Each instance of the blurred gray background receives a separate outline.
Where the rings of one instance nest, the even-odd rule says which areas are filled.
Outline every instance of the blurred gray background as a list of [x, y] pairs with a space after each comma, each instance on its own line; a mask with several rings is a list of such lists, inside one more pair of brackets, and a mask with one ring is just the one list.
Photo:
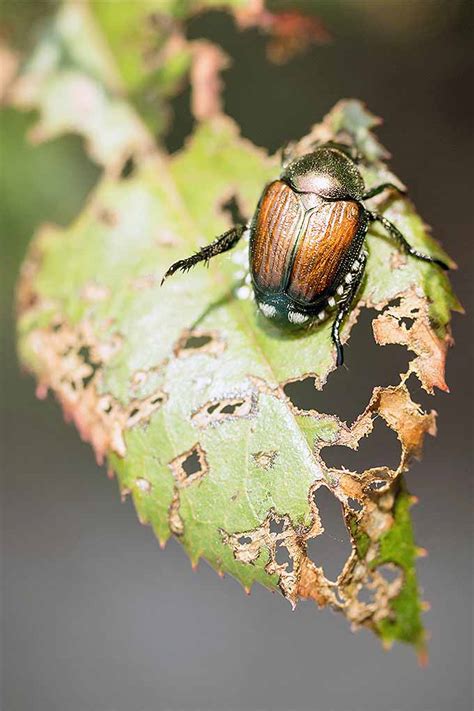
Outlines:
[[[455, 348], [449, 356], [447, 377], [452, 393], [430, 398], [418, 392], [420, 402], [439, 411], [439, 436], [426, 442], [425, 458], [408, 475], [409, 488], [420, 498], [413, 512], [417, 541], [430, 552], [417, 566], [425, 597], [432, 606], [424, 620], [431, 634], [429, 667], [421, 670], [412, 651], [400, 645], [387, 654], [373, 635], [364, 630], [352, 635], [344, 618], [305, 602], [293, 612], [285, 599], [255, 586], [249, 598], [230, 577], [222, 581], [203, 561], [195, 573], [175, 540], [161, 552], [150, 530], [139, 525], [129, 502], [121, 505], [115, 482], [110, 482], [72, 427], [66, 426], [54, 401], [36, 401], [33, 380], [19, 372], [14, 350], [12, 291], [18, 266], [33, 230], [44, 220], [66, 224], [74, 217], [97, 177], [97, 169], [85, 158], [80, 139], [68, 137], [37, 148], [29, 147], [23, 137], [34, 118], [7, 110], [2, 113], [2, 327], [3, 601], [3, 711], [468, 711], [473, 707], [471, 684], [472, 648], [471, 613], [472, 594], [471, 493], [472, 340], [468, 317], [454, 317]], [[190, 22], [191, 37], [205, 36], [220, 43], [234, 60], [226, 75], [225, 108], [240, 124], [244, 135], [271, 150], [303, 133], [341, 97], [359, 97], [386, 120], [379, 134], [393, 154], [392, 166], [407, 184], [415, 204], [461, 268], [452, 278], [465, 308], [471, 305], [472, 263], [472, 5], [468, 2], [425, 0], [346, 2], [321, 3], [321, 14], [334, 38], [332, 44], [316, 47], [280, 68], [265, 62], [265, 40], [254, 30], [239, 35], [229, 17], [213, 11]], [[355, 328], [347, 353], [348, 368], [332, 375], [325, 393], [299, 392], [300, 402], [322, 407], [328, 402], [344, 418], [352, 419], [364, 408], [373, 386], [393, 382], [408, 360], [400, 347], [375, 348], [366, 318]], [[345, 466], [380, 464], [396, 454], [396, 446], [384, 428], [364, 443], [359, 453], [338, 452]], [[30, 19], [47, 11], [48, 3], [10, 3], [7, 24], [26, 46]], [[169, 149], [177, 150], [192, 127], [186, 88], [174, 102], [175, 120], [167, 138]], [[324, 558], [339, 566], [342, 532], [334, 511], [327, 510], [325, 523], [329, 531]]]

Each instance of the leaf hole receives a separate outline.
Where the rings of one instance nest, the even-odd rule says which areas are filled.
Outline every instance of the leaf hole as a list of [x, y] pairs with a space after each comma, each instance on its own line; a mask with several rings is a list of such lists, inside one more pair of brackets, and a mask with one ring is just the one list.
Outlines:
[[351, 539], [344, 522], [342, 505], [326, 486], [319, 486], [314, 495], [314, 501], [317, 507], [322, 524], [324, 528], [324, 532], [318, 536], [307, 540], [307, 553], [316, 566], [323, 568], [325, 576], [330, 580], [336, 581], [352, 551]]
[[284, 535], [287, 528], [287, 524], [284, 519], [274, 518], [272, 517], [269, 522], [269, 532], [273, 535], [275, 544], [274, 555], [277, 565], [284, 566], [287, 574], [293, 572], [294, 566], [294, 562], [286, 544], [285, 545]]
[[370, 400], [374, 387], [392, 385], [399, 382], [400, 373], [406, 372], [411, 357], [406, 348], [398, 345], [378, 346], [373, 337], [371, 323], [376, 312], [372, 309], [362, 309], [357, 322], [351, 332], [351, 337], [345, 346], [345, 365], [332, 372], [322, 390], [315, 389], [315, 378], [308, 377], [288, 383], [284, 387], [284, 391], [294, 406], [301, 410], [315, 410], [320, 413], [335, 413], [342, 421], [353, 422], [365, 408]]
[[82, 384], [84, 388], [88, 386], [95, 376], [96, 372], [100, 369], [102, 365], [100, 361], [93, 361], [91, 355], [91, 348], [87, 345], [83, 345], [78, 351], [78, 355], [83, 361], [90, 369], [90, 373], [82, 378]]
[[162, 391], [158, 391], [143, 399], [137, 399], [130, 403], [130, 409], [127, 415], [126, 425], [129, 430], [138, 424], [146, 424], [159, 407], [166, 401], [167, 397], [166, 393]]
[[284, 532], [285, 528], [285, 524], [283, 520], [279, 519], [271, 518], [269, 524], [269, 532], [275, 536], [279, 536]]
[[353, 450], [347, 447], [338, 445], [326, 447], [321, 451], [326, 466], [330, 469], [347, 469], [351, 471], [363, 472], [367, 469], [385, 466], [395, 470], [398, 466], [400, 459], [400, 444], [394, 431], [389, 428], [379, 416], [374, 420], [374, 429], [368, 436], [361, 439], [357, 450]]
[[190, 336], [181, 347], [185, 350], [189, 350], [190, 349], [195, 350], [200, 349], [207, 345], [212, 341], [212, 337], [208, 335], [203, 335], [199, 336]]
[[385, 580], [389, 585], [391, 585], [400, 580], [402, 574], [400, 568], [393, 564], [385, 564], [378, 567], [377, 571]]
[[347, 501], [347, 502], [349, 506], [354, 512], [359, 513], [361, 512], [363, 508], [363, 504], [358, 500], [352, 497], [349, 497]]
[[221, 410], [221, 414], [231, 415], [235, 413], [237, 409], [243, 405], [245, 401], [243, 400], [239, 400], [241, 401], [234, 401], [236, 402], [226, 404]]
[[254, 392], [245, 397], [229, 398], [220, 401], [207, 403], [198, 410], [192, 416], [192, 420], [198, 427], [203, 428], [209, 425], [216, 425], [229, 420], [248, 417], [254, 414], [257, 404], [257, 397]]
[[176, 481], [179, 486], [184, 487], [191, 485], [202, 479], [208, 473], [208, 465], [206, 455], [200, 444], [198, 442], [193, 448], [174, 459], [170, 464], [171, 469]]
[[376, 479], [371, 481], [364, 486], [364, 490], [368, 492], [377, 492], [381, 493], [384, 489], [388, 489], [392, 483], [390, 479], [385, 480], [383, 479]]
[[202, 331], [197, 329], [195, 330], [188, 330], [184, 331], [173, 349], [176, 356], [193, 356], [194, 354], [205, 353], [215, 356], [221, 354], [225, 347], [225, 343], [216, 331]]
[[120, 174], [120, 178], [123, 180], [130, 178], [136, 170], [136, 162], [133, 156], [129, 156], [123, 165]]
[[385, 306], [382, 311], [382, 313], [385, 313], [391, 309], [400, 307], [400, 306], [402, 302], [402, 297], [398, 296], [400, 297], [396, 297], [393, 299], [387, 304]]
[[294, 562], [292, 557], [288, 549], [284, 543], [278, 542], [275, 548], [275, 559], [276, 563], [280, 566], [285, 566], [286, 570], [286, 573], [292, 573], [294, 569]]
[[201, 461], [197, 450], [193, 450], [187, 458], [183, 461], [182, 466], [184, 473], [187, 478], [197, 473], [201, 473], [202, 469]]
[[163, 395], [161, 394], [159, 394], [151, 399], [150, 402], [151, 405], [155, 405], [163, 403], [165, 399]]
[[295, 407], [301, 410], [307, 410], [312, 409], [311, 403], [315, 389], [315, 378], [309, 377], [289, 382], [283, 388], [285, 394], [290, 400]]
[[428, 393], [423, 389], [419, 379], [418, 378], [415, 373], [412, 373], [406, 382], [411, 397], [414, 402], [418, 403], [425, 412], [430, 412], [433, 405], [433, 395]]
[[374, 593], [375, 593], [374, 589], [367, 586], [368, 585], [363, 585], [360, 589], [357, 594], [357, 598], [359, 602], [368, 605], [372, 604], [374, 601]]

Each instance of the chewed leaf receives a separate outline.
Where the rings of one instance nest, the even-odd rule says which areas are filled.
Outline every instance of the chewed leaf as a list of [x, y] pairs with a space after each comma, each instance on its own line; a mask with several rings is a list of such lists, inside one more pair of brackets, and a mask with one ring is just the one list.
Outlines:
[[[19, 346], [22, 363], [36, 375], [40, 396], [52, 389], [68, 417], [117, 477], [122, 495], [132, 495], [141, 522], [150, 524], [163, 545], [172, 534], [181, 541], [194, 564], [204, 556], [218, 572], [233, 574], [247, 590], [256, 582], [280, 591], [294, 606], [303, 597], [342, 612], [352, 624], [370, 627], [387, 643], [397, 639], [423, 647], [424, 636], [414, 562], [417, 555], [408, 512], [410, 499], [400, 479], [413, 457], [420, 457], [425, 434], [436, 434], [435, 412], [425, 413], [411, 398], [406, 379], [413, 373], [427, 391], [446, 388], [444, 373], [451, 310], [458, 307], [447, 277], [438, 267], [406, 257], [375, 229], [369, 233], [367, 277], [342, 335], [347, 340], [362, 308], [376, 308], [373, 331], [377, 344], [404, 344], [413, 358], [400, 382], [374, 390], [365, 410], [351, 423], [342, 422], [336, 414], [299, 410], [284, 393], [289, 382], [312, 377], [319, 389], [336, 368], [330, 321], [293, 335], [283, 333], [258, 314], [245, 278], [248, 270], [248, 244], [242, 244], [227, 255], [159, 285], [168, 266], [231, 227], [228, 206], [230, 198], [247, 217], [253, 213], [264, 185], [279, 174], [278, 161], [240, 137], [236, 124], [222, 114], [215, 89], [199, 94], [198, 126], [184, 150], [170, 158], [157, 146], [123, 94], [114, 98], [98, 53], [97, 63], [86, 68], [96, 90], [120, 103], [134, 128], [131, 135], [122, 125], [120, 160], [133, 156], [133, 171], [106, 171], [77, 220], [68, 229], [46, 227], [34, 238], [18, 284]], [[396, 180], [384, 162], [386, 154], [371, 131], [378, 121], [357, 101], [342, 102], [295, 147], [303, 153], [315, 139], [349, 142], [362, 154], [361, 170], [368, 186]], [[85, 59], [72, 48], [90, 39], [79, 32], [71, 40], [67, 73], [54, 56], [40, 79], [37, 57], [22, 79], [30, 88], [28, 105], [51, 108], [48, 131], [76, 130], [75, 118], [58, 116], [72, 78], [85, 73]], [[362, 438], [371, 436], [376, 418], [397, 434], [400, 447], [399, 464], [353, 472], [326, 464], [327, 449], [337, 446], [357, 449]], [[331, 578], [310, 551], [327, 524], [319, 502], [323, 491], [335, 497], [352, 543], [351, 553], [337, 575]], [[373, 203], [398, 225], [413, 246], [447, 260], [408, 200], [391, 195]], [[102, 131], [116, 125], [108, 107], [91, 102], [87, 134], [99, 159], [110, 168], [113, 151], [105, 155]], [[192, 75], [198, 84], [209, 69], [214, 82], [221, 57], [209, 52]], [[60, 12], [61, 23], [75, 4]]]

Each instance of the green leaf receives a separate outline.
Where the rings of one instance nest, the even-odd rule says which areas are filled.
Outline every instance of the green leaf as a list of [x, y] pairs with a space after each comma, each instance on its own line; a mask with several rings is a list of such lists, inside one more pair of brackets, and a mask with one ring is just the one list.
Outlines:
[[[172, 534], [179, 538], [194, 564], [204, 556], [218, 572], [233, 574], [248, 590], [255, 581], [271, 589], [279, 588], [293, 605], [303, 596], [343, 612], [352, 624], [369, 626], [387, 642], [397, 639], [422, 647], [424, 641], [414, 564], [416, 552], [400, 479], [412, 456], [419, 456], [425, 433], [435, 434], [435, 413], [425, 414], [412, 400], [404, 380], [413, 371], [427, 391], [445, 387], [444, 372], [451, 309], [458, 308], [446, 275], [436, 267], [404, 257], [377, 229], [369, 233], [367, 277], [343, 335], [346, 341], [361, 309], [368, 306], [381, 312], [372, 324], [377, 343], [402, 343], [414, 354], [407, 375], [391, 387], [375, 389], [366, 409], [351, 426], [339, 420], [337, 414], [298, 410], [284, 392], [285, 384], [311, 377], [320, 389], [336, 366], [329, 321], [300, 334], [287, 335], [258, 315], [245, 279], [248, 263], [246, 243], [203, 267], [159, 285], [168, 266], [230, 227], [230, 217], [223, 207], [233, 195], [244, 213], [251, 216], [265, 183], [279, 174], [278, 160], [242, 139], [235, 124], [215, 107], [197, 127], [185, 149], [170, 158], [155, 142], [123, 93], [124, 84], [133, 90], [140, 71], [132, 60], [138, 44], [127, 45], [119, 77], [111, 57], [128, 35], [130, 5], [115, 7], [113, 15], [101, 3], [98, 12], [105, 35], [101, 36], [86, 5], [66, 4], [13, 89], [14, 102], [41, 110], [39, 139], [74, 130], [87, 137], [89, 153], [106, 168], [80, 215], [66, 230], [46, 225], [34, 239], [18, 285], [19, 347], [22, 363], [37, 376], [39, 396], [52, 389], [67, 415], [117, 477], [122, 496], [132, 495], [140, 522], [150, 524], [163, 545]], [[358, 101], [343, 101], [297, 145], [302, 153], [315, 139], [351, 141], [366, 158], [361, 169], [368, 186], [395, 179], [383, 162], [385, 154], [372, 132], [376, 120]], [[327, 487], [338, 500], [354, 547], [337, 580], [332, 582], [307, 554], [307, 542], [324, 531], [317, 503], [319, 487]], [[377, 416], [397, 433], [401, 447], [399, 467], [355, 472], [327, 467], [323, 448], [339, 445], [357, 448], [362, 437], [370, 435]], [[415, 247], [448, 259], [428, 234], [410, 201], [392, 196], [378, 201], [378, 208], [396, 223]], [[379, 569], [389, 561], [400, 568], [397, 580], [388, 581]], [[82, 113], [78, 116], [67, 99], [78, 95]], [[120, 172], [129, 156], [135, 158], [131, 174]], [[365, 587], [373, 594], [369, 603], [359, 597]]]
[[371, 567], [375, 569], [387, 564], [394, 566], [401, 570], [403, 575], [403, 583], [398, 593], [390, 600], [391, 614], [381, 619], [378, 625], [379, 631], [383, 639], [389, 643], [394, 640], [401, 640], [415, 643], [422, 654], [425, 640], [424, 632], [421, 621], [421, 613], [423, 608], [419, 601], [415, 567], [417, 552], [414, 541], [411, 519], [409, 510], [414, 501], [402, 483], [393, 508], [394, 524], [380, 537], [377, 557], [371, 563]]

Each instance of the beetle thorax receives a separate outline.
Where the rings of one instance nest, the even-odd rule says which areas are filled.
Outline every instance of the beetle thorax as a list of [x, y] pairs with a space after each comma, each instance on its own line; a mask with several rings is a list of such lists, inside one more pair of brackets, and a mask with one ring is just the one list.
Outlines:
[[288, 182], [295, 191], [303, 193], [311, 193], [327, 199], [338, 199], [350, 197], [354, 199], [361, 199], [364, 188], [364, 183], [361, 175], [354, 161], [340, 149], [327, 146], [321, 146], [313, 152], [298, 158], [290, 163], [282, 175], [282, 179]]

